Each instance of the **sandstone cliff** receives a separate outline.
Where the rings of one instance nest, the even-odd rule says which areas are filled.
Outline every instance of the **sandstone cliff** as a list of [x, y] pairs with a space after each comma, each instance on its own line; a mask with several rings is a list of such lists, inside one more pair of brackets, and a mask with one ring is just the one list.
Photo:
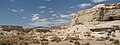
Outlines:
[[75, 14], [72, 18], [72, 23], [73, 25], [80, 24], [84, 24], [86, 22], [101, 21], [109, 21], [116, 20], [120, 19], [120, 3], [115, 3], [117, 4], [101, 4], [97, 5], [92, 8], [84, 10], [81, 11]]

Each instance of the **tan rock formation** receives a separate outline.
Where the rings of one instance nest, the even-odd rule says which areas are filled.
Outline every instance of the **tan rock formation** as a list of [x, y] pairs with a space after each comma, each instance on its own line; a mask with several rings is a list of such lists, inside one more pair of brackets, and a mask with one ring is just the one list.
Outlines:
[[120, 3], [115, 3], [117, 4], [101, 4], [97, 5], [92, 8], [84, 10], [81, 11], [75, 14], [72, 18], [72, 24], [84, 24], [84, 22], [88, 22], [99, 21], [110, 21], [118, 19], [120, 19]]

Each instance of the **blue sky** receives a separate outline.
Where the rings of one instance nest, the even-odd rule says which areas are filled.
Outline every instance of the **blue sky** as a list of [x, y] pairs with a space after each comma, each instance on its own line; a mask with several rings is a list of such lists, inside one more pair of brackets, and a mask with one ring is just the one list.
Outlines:
[[107, 4], [112, 3], [116, 3], [120, 2], [120, 0], [0, 0], [0, 25], [18, 25], [26, 27], [30, 27], [43, 26], [56, 26], [65, 24], [69, 24], [71, 21], [71, 16], [75, 14], [73, 13], [75, 13], [81, 10], [85, 9], [90, 8], [98, 4], [105, 3]]

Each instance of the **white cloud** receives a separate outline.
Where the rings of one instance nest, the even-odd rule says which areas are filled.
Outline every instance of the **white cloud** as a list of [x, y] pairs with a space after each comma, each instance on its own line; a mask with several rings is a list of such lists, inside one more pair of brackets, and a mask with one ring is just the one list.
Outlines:
[[46, 1], [50, 1], [52, 0], [48, 0]]
[[109, 0], [90, 0], [94, 3], [98, 3], [107, 1]]
[[40, 21], [36, 22], [29, 23], [29, 25], [36, 26], [47, 26], [49, 22], [38, 22]]
[[60, 14], [60, 17], [63, 18], [70, 17], [67, 15]]
[[[71, 22], [70, 21], [63, 18], [64, 19], [58, 18], [60, 19], [50, 18], [41, 18], [40, 19], [39, 14], [31, 14], [33, 15], [32, 18], [32, 22], [28, 24], [30, 25], [33, 26], [44, 26], [55, 25], [59, 25], [67, 23]], [[54, 14], [51, 16], [56, 16], [54, 17], [60, 16], [58, 14]], [[69, 17], [73, 15], [73, 12], [72, 14], [65, 16], [64, 17], [70, 16]], [[49, 20], [50, 20], [50, 21], [49, 22]]]
[[39, 13], [44, 13], [44, 11], [40, 11]]
[[13, 12], [18, 12], [18, 10], [9, 8], [7, 9]]
[[93, 5], [90, 3], [81, 3], [83, 4], [79, 4], [78, 7], [85, 7]]
[[72, 8], [74, 8], [74, 6], [69, 7]]
[[39, 17], [34, 17], [33, 16], [32, 21], [36, 21], [40, 19]]
[[66, 23], [70, 21], [63, 19], [59, 19], [57, 20], [51, 20], [54, 21], [62, 23]]
[[20, 11], [23, 12], [25, 10], [21, 9]]
[[59, 20], [49, 21], [38, 21], [30, 23], [29, 24], [29, 25], [36, 26], [43, 26], [54, 25], [58, 25], [66, 23], [70, 22], [69, 21], [62, 19], [57, 19]]
[[52, 14], [52, 16], [57, 16], [57, 14]]
[[72, 13], [74, 11], [68, 11], [65, 13]]
[[59, 18], [58, 14], [52, 14], [52, 16], [54, 16], [58, 18]]
[[37, 8], [41, 9], [48, 8], [45, 6], [40, 6]]
[[42, 0], [45, 1], [53, 1], [51, 0]]
[[15, 0], [10, 0], [10, 2], [15, 2]]
[[30, 20], [35, 21], [46, 21], [49, 20], [45, 18], [41, 18], [40, 19], [39, 14], [32, 14], [32, 19]]
[[53, 18], [48, 18], [51, 19], [55, 19]]
[[19, 9], [8, 8], [8, 10], [9, 10], [16, 13], [20, 13], [24, 11], [23, 9], [17, 10]]
[[55, 12], [51, 10], [52, 11], [48, 11], [51, 13]]
[[69, 18], [74, 15], [76, 14], [74, 13], [68, 15], [60, 14], [61, 19], [62, 18]]
[[49, 19], [46, 18], [42, 18], [44, 19], [39, 19], [39, 21], [47, 21]]
[[23, 17], [21, 18], [26, 19], [28, 17]]
[[36, 17], [40, 14], [32, 14], [33, 16], [31, 17]]
[[40, 19], [39, 15], [38, 17], [39, 14], [31, 14], [33, 15], [31, 20], [34, 21], [36, 21]]
[[53, 8], [47, 8], [51, 10]]

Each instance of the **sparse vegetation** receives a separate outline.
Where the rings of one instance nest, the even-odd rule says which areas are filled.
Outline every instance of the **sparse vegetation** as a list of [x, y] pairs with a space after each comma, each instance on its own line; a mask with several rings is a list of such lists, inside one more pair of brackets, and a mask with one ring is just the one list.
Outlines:
[[118, 45], [120, 45], [120, 44], [119, 40], [115, 40], [114, 39], [113, 44]]
[[33, 43], [37, 44], [41, 43], [37, 40], [36, 39], [32, 40]]
[[107, 40], [111, 37], [107, 37], [103, 38], [103, 39]]
[[48, 41], [48, 39], [43, 39], [40, 41]]
[[93, 38], [95, 38], [95, 36], [90, 36]]
[[23, 40], [19, 40], [21, 41], [18, 41], [17, 45], [29, 45]]
[[102, 37], [98, 39], [96, 40], [98, 41], [104, 41], [109, 39], [111, 37]]
[[97, 41], [104, 41], [106, 40], [102, 38], [98, 38], [100, 39], [97, 39]]
[[61, 40], [58, 36], [54, 36], [52, 40], [50, 41], [55, 42], [53, 41], [57, 42], [60, 42]]
[[68, 41], [71, 42], [75, 42], [72, 40]]
[[79, 38], [75, 37], [70, 37], [66, 38], [66, 40], [79, 40]]
[[43, 41], [42, 40], [41, 45], [48, 45], [49, 42], [47, 41]]
[[80, 45], [80, 42], [79, 41], [75, 41], [74, 44], [76, 45]]
[[114, 35], [113, 33], [112, 37], [116, 37], [115, 33]]
[[0, 45], [29, 45], [25, 42], [26, 41], [22, 39], [18, 39], [21, 37], [17, 36], [19, 37], [15, 36], [17, 37], [5, 37], [5, 36], [2, 38], [0, 38]]
[[90, 45], [90, 43], [88, 42], [84, 44], [81, 45]]
[[109, 41], [114, 41], [114, 39], [112, 38], [110, 38]]

